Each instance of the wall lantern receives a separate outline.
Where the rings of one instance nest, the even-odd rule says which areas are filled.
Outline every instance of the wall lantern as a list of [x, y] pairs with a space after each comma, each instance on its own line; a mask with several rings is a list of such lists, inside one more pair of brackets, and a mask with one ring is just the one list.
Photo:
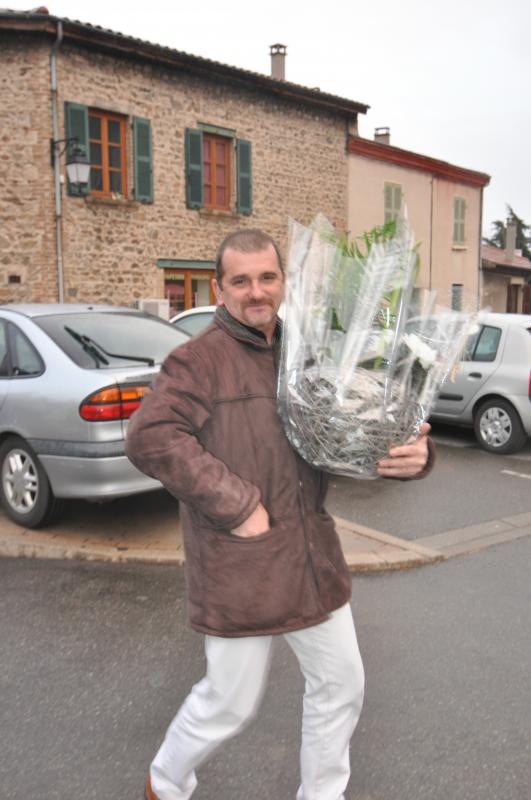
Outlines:
[[[56, 140], [51, 139], [51, 156], [52, 166], [55, 166], [55, 160], [59, 158], [67, 150], [66, 169], [69, 183], [73, 186], [84, 187], [88, 186], [90, 175], [90, 165], [84, 152], [77, 144], [77, 137], [73, 137], [68, 139]], [[58, 146], [64, 144], [62, 151]]]

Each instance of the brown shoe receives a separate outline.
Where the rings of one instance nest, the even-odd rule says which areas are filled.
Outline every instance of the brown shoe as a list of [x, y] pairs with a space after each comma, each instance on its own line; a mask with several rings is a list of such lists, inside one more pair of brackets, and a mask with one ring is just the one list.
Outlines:
[[151, 784], [150, 777], [148, 776], [145, 788], [145, 792], [144, 794], [145, 800], [159, 800], [153, 791]]

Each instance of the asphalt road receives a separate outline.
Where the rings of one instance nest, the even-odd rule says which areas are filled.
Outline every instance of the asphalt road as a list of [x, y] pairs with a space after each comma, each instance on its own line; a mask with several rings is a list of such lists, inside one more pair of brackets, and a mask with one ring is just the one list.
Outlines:
[[[140, 800], [147, 766], [165, 729], [191, 684], [203, 674], [202, 638], [186, 628], [182, 572], [178, 568], [0, 559], [1, 605], [0, 737], [2, 744], [0, 787], [1, 800]], [[474, 555], [411, 571], [355, 577], [353, 606], [367, 674], [367, 697], [361, 721], [352, 743], [353, 775], [346, 800], [529, 800], [531, 793], [531, 716], [529, 712], [529, 665], [531, 661], [531, 584], [528, 565], [531, 561], [530, 537]], [[289, 649], [280, 639], [273, 660], [270, 684], [256, 722], [202, 768], [195, 800], [288, 800], [296, 795], [302, 679]]]
[[437, 448], [437, 463], [431, 475], [422, 481], [405, 482], [388, 480], [363, 481], [335, 476], [331, 481], [327, 504], [331, 512], [369, 527], [408, 539], [417, 539], [448, 530], [530, 511], [531, 507], [531, 442], [522, 452], [509, 456], [493, 455], [480, 448], [469, 430], [438, 425], [432, 429]]

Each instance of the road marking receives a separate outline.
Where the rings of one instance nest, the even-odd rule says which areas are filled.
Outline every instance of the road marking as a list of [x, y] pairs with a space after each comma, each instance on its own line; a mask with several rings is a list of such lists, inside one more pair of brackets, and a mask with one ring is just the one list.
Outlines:
[[502, 470], [502, 473], [505, 474], [517, 477], [531, 480], [531, 476], [530, 474], [522, 473], [510, 470]]

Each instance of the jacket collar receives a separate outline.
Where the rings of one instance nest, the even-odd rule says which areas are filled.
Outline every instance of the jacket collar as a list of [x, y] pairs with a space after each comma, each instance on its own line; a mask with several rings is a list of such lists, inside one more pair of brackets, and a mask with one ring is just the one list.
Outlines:
[[[233, 317], [224, 306], [218, 306], [215, 313], [214, 320], [234, 338], [260, 348], [269, 348], [265, 335], [260, 331], [252, 327], [245, 325]], [[282, 329], [282, 323], [278, 317], [276, 327], [273, 335], [272, 348], [276, 347], [280, 341]]]

